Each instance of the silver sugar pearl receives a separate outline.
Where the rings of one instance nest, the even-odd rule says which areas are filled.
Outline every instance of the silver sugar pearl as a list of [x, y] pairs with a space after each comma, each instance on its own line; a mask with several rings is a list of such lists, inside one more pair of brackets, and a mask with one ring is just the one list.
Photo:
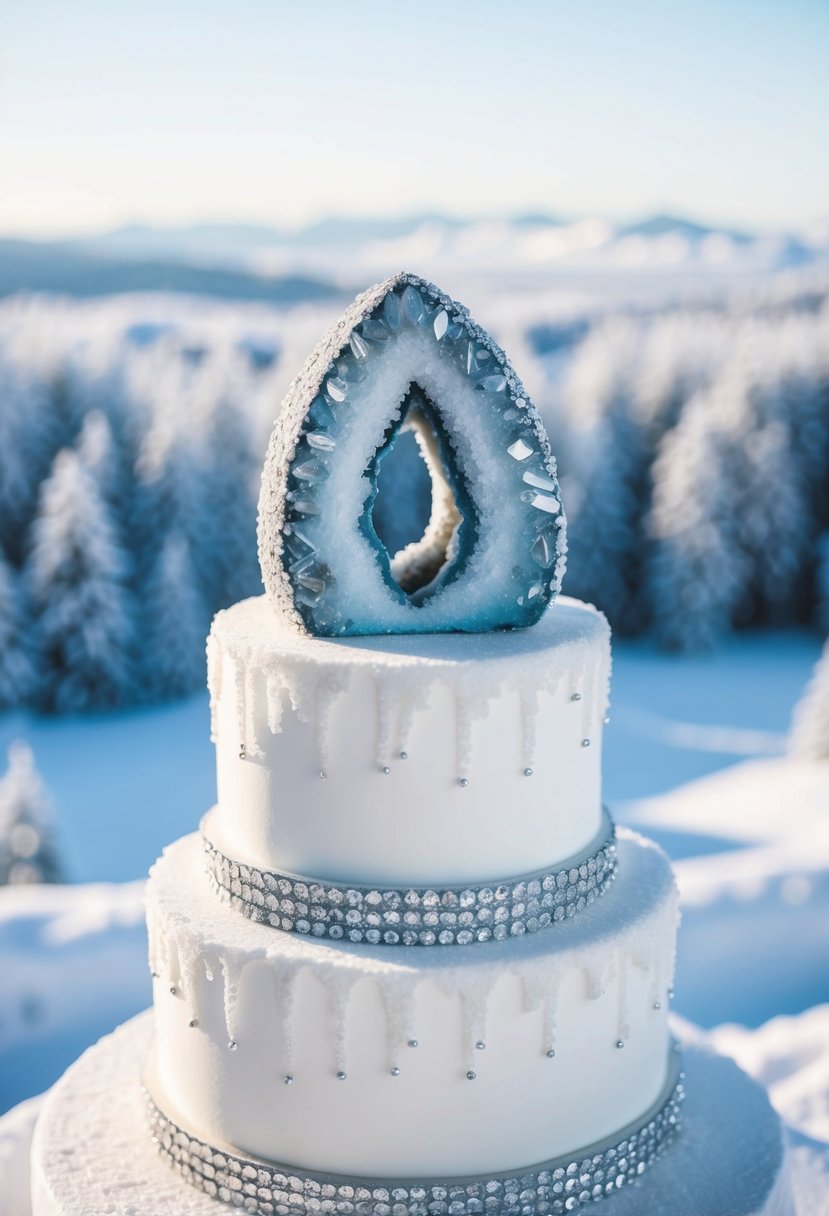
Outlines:
[[155, 979], [159, 978], [159, 972], [155, 970], [151, 970], [151, 979]]
[[198, 1027], [198, 1019], [194, 1018], [188, 1022], [188, 1027], [192, 1029]]
[[237, 1050], [238, 1045], [235, 1040], [231, 1039], [227, 1044], [229, 1051], [233, 1051]]
[[293, 1085], [294, 1077], [290, 1074], [286, 1074], [283, 1078], [283, 1083], [287, 1086]]
[[528, 766], [523, 771], [525, 777], [531, 777], [533, 774], [533, 768]]
[[624, 1046], [624, 1042], [622, 1039], [618, 1039], [615, 1044], [616, 1048], [621, 1050]]
[[467, 1080], [472, 1081], [476, 1079], [476, 1074], [474, 1070], [469, 1070], [466, 1074]]
[[391, 1068], [390, 1072], [391, 1076], [396, 1077], [400, 1076], [400, 1068], [396, 1065]]
[[177, 987], [174, 985], [170, 985], [170, 986], [169, 990], [171, 995], [175, 996], [177, 993]]
[[419, 1044], [417, 1039], [412, 1039], [408, 1041], [408, 1046], [411, 1048], [417, 1048]]
[[486, 1049], [486, 1044], [483, 1040], [478, 1040], [475, 1044], [476, 1049], [482, 1051]]
[[460, 777], [458, 780], [458, 785], [462, 788], [466, 788], [469, 783], [468, 778], [464, 777]]
[[605, 725], [609, 725], [610, 723], [610, 717], [606, 715], [603, 719], [604, 726]]
[[659, 1011], [661, 1008], [661, 1001], [657, 1000], [653, 1002], [653, 1006], [652, 1006], [655, 1011]]
[[336, 1079], [339, 1081], [344, 1081], [347, 1074], [343, 1071], [338, 1071], [336, 1074]]
[[584, 738], [581, 742], [581, 744], [582, 748], [586, 748], [590, 746], [590, 739], [588, 738]]
[[399, 756], [400, 760], [404, 760], [408, 759], [408, 753], [404, 750], [405, 751], [400, 751]]
[[673, 987], [669, 987], [667, 994], [669, 1000], [673, 1000], [675, 995]]
[[582, 694], [579, 692], [575, 692], [571, 694], [570, 700], [573, 702], [579, 702], [582, 698]]
[[383, 774], [388, 775], [389, 775], [391, 770], [389, 766], [382, 766], [381, 770]]
[[553, 1059], [556, 1055], [555, 1049], [551, 1047], [547, 1050], [546, 1055], [548, 1059]]
[[321, 780], [325, 780], [327, 778], [327, 774], [324, 770], [320, 770], [319, 773], [319, 777]]

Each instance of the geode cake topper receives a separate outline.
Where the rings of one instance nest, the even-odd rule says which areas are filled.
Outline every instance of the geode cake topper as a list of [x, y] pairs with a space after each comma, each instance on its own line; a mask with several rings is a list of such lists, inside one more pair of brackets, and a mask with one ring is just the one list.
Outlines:
[[[502, 350], [469, 316], [468, 310], [419, 277], [402, 272], [362, 293], [315, 349], [290, 388], [271, 438], [263, 474], [259, 510], [259, 549], [264, 584], [274, 604], [316, 636], [455, 631], [479, 632], [534, 624], [560, 588], [566, 550], [565, 523], [549, 441], [540, 418]], [[432, 481], [432, 512], [423, 538], [390, 554], [374, 528], [373, 516], [380, 466], [404, 429], [413, 429]]]

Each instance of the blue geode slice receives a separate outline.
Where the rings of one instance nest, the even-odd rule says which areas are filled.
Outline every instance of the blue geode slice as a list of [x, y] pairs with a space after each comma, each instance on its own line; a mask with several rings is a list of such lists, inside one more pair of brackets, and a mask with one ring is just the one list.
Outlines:
[[[538, 619], [560, 588], [566, 550], [565, 521], [549, 442], [539, 416], [502, 350], [470, 317], [466, 309], [417, 276], [402, 272], [360, 295], [312, 353], [290, 389], [273, 432], [263, 475], [259, 511], [260, 559], [265, 586], [276, 606], [319, 636], [455, 631], [476, 632], [531, 625]], [[404, 428], [413, 430], [432, 480], [432, 510], [424, 536], [395, 554], [388, 552], [374, 529], [373, 514], [380, 468]]]

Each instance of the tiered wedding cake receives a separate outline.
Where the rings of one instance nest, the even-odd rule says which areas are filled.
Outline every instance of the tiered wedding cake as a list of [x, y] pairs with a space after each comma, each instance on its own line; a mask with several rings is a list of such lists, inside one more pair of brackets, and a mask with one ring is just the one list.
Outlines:
[[[540, 422], [504, 356], [459, 306], [412, 276], [398, 276], [360, 298], [305, 366], [277, 426], [263, 482], [259, 536], [267, 596], [238, 604], [216, 617], [207, 647], [219, 798], [196, 834], [171, 845], [152, 872], [146, 900], [155, 1001], [152, 1028], [141, 1018], [92, 1051], [59, 1086], [39, 1129], [34, 1161], [35, 1216], [116, 1211], [128, 1186], [132, 1212], [213, 1212], [218, 1200], [269, 1216], [311, 1213], [435, 1216], [566, 1212], [609, 1195], [622, 1213], [624, 1184], [636, 1180], [676, 1137], [670, 1156], [705, 1172], [699, 1127], [682, 1157], [680, 1059], [667, 1024], [678, 915], [670, 865], [654, 844], [614, 828], [601, 803], [600, 766], [610, 667], [609, 630], [602, 615], [578, 601], [558, 599], [565, 536], [554, 469]], [[435, 483], [432, 520], [423, 540], [390, 559], [372, 526], [379, 462], [395, 442], [403, 416], [418, 435]], [[98, 1146], [80, 1207], [76, 1165], [54, 1160], [86, 1084], [86, 1144]], [[150, 1139], [195, 1189], [128, 1139], [136, 1052], [142, 1052]], [[711, 1212], [698, 1179], [695, 1211]], [[763, 1200], [780, 1167], [770, 1164]]]

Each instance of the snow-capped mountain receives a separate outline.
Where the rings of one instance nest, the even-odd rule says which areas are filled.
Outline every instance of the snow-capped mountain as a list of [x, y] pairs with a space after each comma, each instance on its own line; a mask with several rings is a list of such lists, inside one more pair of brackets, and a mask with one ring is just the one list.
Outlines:
[[328, 218], [294, 231], [263, 225], [207, 222], [180, 227], [127, 226], [107, 233], [55, 242], [0, 241], [0, 295], [24, 288], [87, 295], [118, 291], [173, 289], [205, 294], [276, 300], [320, 297], [320, 281], [349, 286], [406, 266], [442, 280], [447, 273], [465, 277], [485, 272], [539, 281], [561, 276], [607, 274], [616, 278], [763, 274], [829, 260], [829, 228], [816, 224], [807, 232], [754, 233], [701, 224], [685, 218], [660, 213], [628, 224], [597, 217], [568, 218], [537, 213], [505, 217], [461, 218], [425, 213], [396, 218]]
[[395, 218], [329, 218], [293, 232], [262, 226], [205, 223], [177, 229], [134, 226], [72, 243], [77, 252], [131, 258], [168, 258], [204, 264], [230, 263], [256, 271], [274, 272], [392, 266], [438, 262], [468, 269], [485, 262], [489, 267], [520, 270], [566, 268], [640, 270], [683, 268], [778, 270], [829, 257], [829, 239], [816, 228], [807, 235], [793, 232], [755, 233], [705, 225], [680, 217], [660, 213], [631, 223], [616, 223], [598, 217], [565, 218], [536, 212], [504, 218], [459, 218], [427, 213]]

